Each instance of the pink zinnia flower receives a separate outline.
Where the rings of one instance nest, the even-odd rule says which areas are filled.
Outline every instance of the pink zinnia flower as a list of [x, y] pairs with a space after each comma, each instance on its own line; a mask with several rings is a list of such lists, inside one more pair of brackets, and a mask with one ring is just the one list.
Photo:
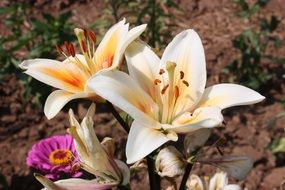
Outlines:
[[55, 180], [60, 178], [64, 176], [73, 177], [78, 177], [82, 175], [82, 173], [78, 171], [79, 162], [78, 161], [78, 155], [75, 148], [72, 136], [68, 135], [59, 135], [55, 136], [41, 140], [35, 144], [34, 144], [32, 148], [29, 152], [26, 161], [27, 165], [42, 172], [47, 178]]

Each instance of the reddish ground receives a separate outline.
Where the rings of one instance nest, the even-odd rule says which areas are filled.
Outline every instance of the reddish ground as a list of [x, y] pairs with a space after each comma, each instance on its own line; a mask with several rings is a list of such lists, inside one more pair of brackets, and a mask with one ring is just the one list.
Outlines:
[[[228, 140], [222, 152], [232, 155], [244, 155], [250, 157], [254, 160], [254, 167], [245, 180], [240, 182], [242, 186], [250, 190], [261, 189], [279, 189], [285, 177], [285, 161], [272, 154], [268, 147], [270, 142], [280, 136], [284, 136], [285, 118], [278, 119], [272, 126], [268, 123], [279, 113], [285, 111], [280, 102], [285, 93], [285, 86], [284, 79], [279, 79], [260, 92], [268, 98], [258, 105], [228, 109], [224, 113], [227, 124], [223, 129], [215, 130], [213, 138], [223, 137]], [[34, 178], [30, 170], [24, 162], [28, 151], [37, 140], [56, 134], [64, 134], [66, 129], [69, 125], [66, 109], [49, 122], [41, 110], [36, 108], [28, 101], [24, 101], [21, 95], [23, 88], [14, 75], [7, 75], [0, 81], [0, 148], [1, 152], [0, 159], [0, 172], [7, 178], [12, 190], [33, 190], [40, 189], [40, 185]], [[177, 19], [177, 28], [173, 32], [172, 36], [183, 29], [192, 28], [196, 30], [202, 38], [206, 53], [208, 76], [208, 86], [226, 80], [221, 78], [223, 67], [239, 56], [238, 52], [233, 48], [231, 42], [235, 36], [250, 26], [255, 26], [256, 23], [243, 20], [235, 16], [238, 7], [230, 0], [192, 0], [191, 2], [185, 1], [179, 1], [185, 12], [170, 11]], [[66, 0], [49, 2], [45, 1], [36, 1], [34, 9], [35, 14], [41, 11], [55, 10], [54, 11], [72, 10], [74, 15], [72, 19], [77, 26], [88, 26], [103, 13], [99, 12], [106, 6], [102, 3], [97, 4], [92, 1], [83, 1], [75, 2]], [[95, 129], [99, 137], [110, 136], [116, 139], [118, 159], [125, 159], [123, 150], [127, 136], [110, 114], [104, 112], [104, 106], [100, 105], [95, 120]], [[261, 14], [267, 18], [273, 13], [281, 19], [281, 23], [276, 33], [281, 39], [285, 40], [285, 4], [280, 0], [271, 0]], [[147, 180], [144, 171], [135, 177], [132, 183], [133, 189], [148, 189]], [[196, 165], [192, 173], [205, 174], [215, 171], [213, 167]], [[77, 107], [71, 104], [81, 119], [84, 115], [86, 103]], [[206, 153], [210, 157], [219, 155], [215, 149], [211, 149]], [[284, 55], [284, 51], [274, 53]], [[88, 15], [83, 11], [88, 10]]]

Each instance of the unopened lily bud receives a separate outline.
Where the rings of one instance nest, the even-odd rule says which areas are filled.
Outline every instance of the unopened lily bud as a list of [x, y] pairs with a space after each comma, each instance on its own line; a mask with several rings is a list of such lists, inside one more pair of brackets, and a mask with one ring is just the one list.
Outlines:
[[211, 129], [206, 128], [204, 129], [200, 129], [192, 133], [186, 135], [185, 139], [184, 140], [184, 147], [187, 158], [188, 157], [192, 155], [192, 153], [196, 153], [200, 148], [202, 148], [210, 136], [211, 133]]
[[155, 165], [156, 167], [156, 169], [159, 175], [163, 177], [165, 176], [170, 177], [181, 175], [184, 173], [186, 163], [185, 162], [182, 155], [175, 147], [171, 146], [164, 148], [159, 152], [159, 153], [157, 156]]
[[147, 164], [145, 159], [142, 159], [138, 161], [133, 164], [130, 168], [132, 170], [139, 170], [143, 168], [147, 168]]
[[239, 185], [233, 184], [228, 184], [228, 178], [226, 173], [224, 172], [219, 172], [215, 174], [211, 179], [209, 183], [209, 190], [241, 190], [241, 187]]
[[211, 179], [207, 176], [204, 176], [204, 178], [201, 178], [196, 175], [191, 175], [186, 184], [187, 188], [187, 190], [241, 190], [241, 188], [239, 185], [233, 184], [228, 184], [228, 180], [227, 175], [225, 172], [217, 172]]
[[242, 156], [226, 156], [216, 159], [209, 160], [205, 162], [203, 161], [200, 163], [207, 163], [217, 167], [225, 171], [231, 176], [239, 180], [240, 180], [244, 179], [252, 167], [253, 166], [253, 162], [250, 158]]
[[191, 175], [189, 179], [187, 180], [186, 187], [190, 190], [204, 190], [203, 185], [204, 187], [202, 180], [198, 177], [200, 176], [195, 175]]

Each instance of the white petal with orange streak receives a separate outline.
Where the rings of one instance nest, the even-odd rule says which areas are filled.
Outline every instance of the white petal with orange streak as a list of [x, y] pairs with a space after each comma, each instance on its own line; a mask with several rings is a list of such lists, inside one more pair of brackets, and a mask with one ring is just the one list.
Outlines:
[[195, 110], [192, 114], [188, 112], [186, 112], [181, 115], [175, 119], [169, 127], [165, 126], [165, 128], [170, 128], [174, 131], [178, 133], [186, 133], [195, 131], [202, 128], [211, 128], [216, 127], [222, 124], [223, 120], [223, 116], [219, 107], [203, 107]]
[[159, 70], [159, 63], [160, 59], [158, 57], [151, 49], [148, 45], [141, 41], [133, 41], [128, 47], [125, 54], [129, 73], [132, 78], [154, 99], [157, 87], [157, 86], [154, 85], [154, 81], [158, 74]]
[[101, 69], [110, 67], [112, 65], [115, 54], [116, 51], [120, 44], [120, 41], [127, 35], [129, 26], [127, 25], [129, 24], [125, 24], [125, 19], [123, 19], [123, 20], [112, 26], [107, 32], [100, 43], [95, 53], [95, 57], [96, 67], [97, 69]]
[[148, 25], [144, 24], [131, 29], [127, 34], [126, 36], [121, 36], [120, 43], [115, 53], [112, 65], [111, 67], [113, 68], [118, 66], [120, 63], [120, 61], [126, 49], [135, 39], [139, 37], [146, 28], [146, 26]]
[[84, 90], [86, 81], [88, 77], [79, 67], [74, 64], [70, 63], [65, 63], [53, 60], [47, 59], [30, 59], [32, 60], [27, 60], [21, 63], [20, 68], [26, 69], [25, 73], [42, 82], [54, 87], [70, 92], [79, 92]]
[[180, 96], [177, 101], [176, 110], [176, 115], [190, 109], [195, 105], [203, 93], [205, 87], [206, 81], [206, 64], [204, 51], [202, 43], [200, 38], [194, 30], [190, 29], [182, 32], [175, 36], [173, 40], [169, 44], [166, 48], [163, 54], [161, 61], [161, 67], [165, 67], [165, 64], [169, 61], [176, 63], [175, 73], [177, 82], [180, 78], [180, 71], [184, 72], [184, 76], [183, 80], [187, 81], [189, 83], [189, 87], [187, 87], [181, 81], [179, 85], [180, 91]]
[[156, 104], [148, 94], [127, 74], [123, 72], [115, 70], [111, 70], [107, 71], [98, 73], [89, 80], [87, 86], [91, 89], [97, 94], [103, 98], [109, 101], [127, 113], [136, 120], [139, 120], [143, 122], [148, 122], [150, 126], [156, 126], [153, 124], [157, 123], [156, 119], [158, 118], [158, 108]]
[[253, 104], [262, 101], [265, 97], [261, 95], [257, 92], [249, 88], [240, 85], [234, 84], [219, 84], [206, 88], [198, 106], [217, 106], [223, 109], [234, 106], [245, 105]]
[[82, 98], [86, 98], [91, 97], [96, 95], [92, 93], [70, 93], [63, 90], [56, 90], [49, 95], [45, 103], [44, 110], [44, 112], [47, 118], [50, 119], [54, 117], [68, 102], [74, 99]]
[[146, 123], [139, 122], [135, 120], [132, 124], [128, 138], [126, 147], [126, 151], [127, 163], [130, 164], [142, 159], [149, 154], [162, 145], [168, 141], [172, 140], [173, 141], [177, 141], [178, 137], [175, 133], [171, 132], [167, 134], [164, 133], [147, 125]]

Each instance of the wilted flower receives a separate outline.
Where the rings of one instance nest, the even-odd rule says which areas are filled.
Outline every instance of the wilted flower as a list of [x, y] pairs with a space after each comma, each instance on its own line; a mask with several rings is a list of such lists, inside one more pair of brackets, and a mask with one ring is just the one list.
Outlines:
[[220, 158], [215, 158], [208, 160], [203, 160], [203, 161], [198, 159], [198, 162], [212, 165], [217, 167], [225, 171], [229, 175], [239, 180], [241, 180], [245, 178], [251, 169], [253, 165], [253, 161], [249, 158], [244, 156], [224, 156]]
[[208, 177], [204, 177], [204, 179], [203, 180], [196, 175], [191, 175], [186, 184], [188, 190], [241, 190], [241, 188], [239, 185], [233, 184], [228, 184], [228, 181], [227, 174], [223, 172], [217, 172], [209, 181]]
[[114, 70], [101, 73], [95, 76], [88, 82], [88, 86], [92, 89], [99, 95], [128, 113], [134, 120], [131, 127], [126, 147], [127, 163], [132, 163], [143, 158], [169, 140], [176, 141], [178, 137], [177, 133], [187, 133], [195, 131], [202, 128], [212, 128], [221, 125], [223, 118], [221, 110], [232, 106], [252, 104], [259, 102], [265, 98], [260, 94], [248, 88], [234, 84], [221, 84], [212, 86], [205, 89], [206, 79], [206, 68], [204, 50], [201, 40], [197, 33], [193, 30], [189, 29], [182, 32], [175, 37], [166, 48], [161, 59], [144, 43], [140, 41], [135, 41], [129, 45], [125, 52], [128, 67], [129, 75], [123, 72]]
[[185, 153], [186, 158], [190, 157], [193, 153], [196, 154], [196, 152], [202, 148], [210, 136], [211, 134], [211, 129], [205, 128], [201, 128], [203, 129], [200, 129], [191, 133], [189, 133], [185, 136], [184, 141], [184, 147]]
[[32, 148], [29, 152], [26, 161], [27, 165], [38, 170], [48, 178], [51, 179], [58, 179], [63, 176], [78, 177], [82, 174], [80, 171], [74, 169], [79, 162], [77, 153], [74, 146], [73, 139], [70, 135], [61, 135], [59, 136], [55, 136], [41, 140], [35, 144], [34, 144]]
[[163, 148], [158, 154], [156, 158], [156, 162], [155, 163], [156, 169], [159, 175], [163, 177], [165, 176], [170, 177], [174, 177], [183, 174], [186, 166], [186, 162], [183, 160], [183, 156], [176, 148], [172, 146], [168, 146], [168, 147]]
[[92, 174], [97, 178], [92, 180], [76, 179], [72, 179], [61, 180], [53, 182], [44, 177], [40, 175], [36, 174], [36, 178], [49, 190], [61, 190], [63, 189], [68, 190], [91, 189], [109, 189], [112, 187], [119, 185], [125, 185], [129, 183], [130, 176], [130, 172], [128, 166], [122, 162], [113, 158], [114, 149], [114, 145], [110, 138], [104, 139], [101, 145], [95, 133], [93, 126], [93, 122], [92, 118], [95, 112], [95, 104], [92, 104], [88, 110], [87, 114], [80, 125], [76, 119], [71, 109], [70, 112], [70, 119], [71, 127], [69, 130], [70, 134], [73, 136], [75, 144], [75, 149], [77, 150], [79, 157], [80, 165], [83, 169]]
[[26, 70], [25, 73], [44, 83], [59, 89], [50, 94], [45, 103], [44, 112], [48, 119], [53, 118], [62, 108], [65, 104], [74, 99], [81, 98], [90, 98], [94, 100], [100, 99], [95, 93], [86, 86], [86, 84], [90, 77], [102, 70], [114, 69], [119, 66], [120, 60], [127, 46], [145, 30], [146, 25], [141, 25], [130, 30], [128, 30], [130, 24], [126, 24], [124, 19], [109, 29], [95, 51], [96, 37], [93, 32], [76, 28], [75, 31], [81, 48], [82, 54], [76, 54], [74, 46], [70, 43], [65, 43], [66, 52], [59, 46], [57, 46], [57, 50], [67, 58], [63, 62], [59, 61], [47, 59], [35, 59], [27, 60], [21, 63], [20, 67]]

